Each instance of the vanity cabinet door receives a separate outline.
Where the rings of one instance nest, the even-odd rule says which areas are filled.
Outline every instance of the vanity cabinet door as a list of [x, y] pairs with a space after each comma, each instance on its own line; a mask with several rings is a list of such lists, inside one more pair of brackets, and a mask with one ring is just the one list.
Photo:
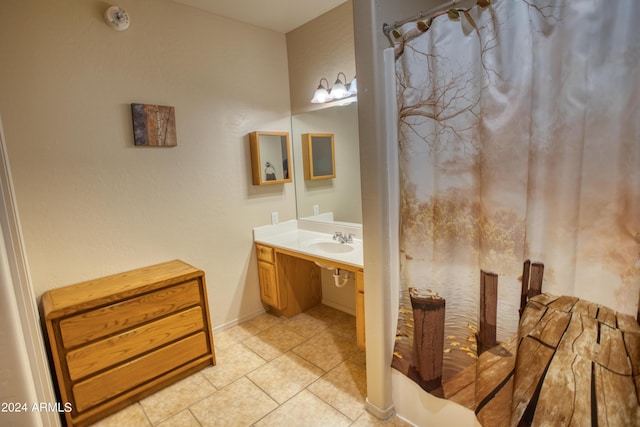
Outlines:
[[258, 263], [258, 269], [261, 297], [262, 301], [266, 304], [280, 310], [284, 308], [281, 303], [280, 294], [278, 286], [276, 271], [275, 265], [270, 263], [259, 260]]
[[357, 345], [363, 349], [365, 346], [365, 327], [364, 284], [364, 275], [363, 271], [356, 271], [355, 275], [356, 305], [356, 327]]

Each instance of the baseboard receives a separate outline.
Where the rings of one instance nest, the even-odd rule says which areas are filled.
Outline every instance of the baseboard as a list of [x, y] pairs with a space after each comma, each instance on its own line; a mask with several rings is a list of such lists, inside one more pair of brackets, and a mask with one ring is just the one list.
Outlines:
[[327, 306], [338, 310], [344, 312], [353, 316], [355, 316], [355, 309], [352, 308], [333, 301], [323, 299], [321, 302], [322, 304]]
[[[259, 316], [267, 312], [266, 310], [261, 310], [254, 313], [232, 320], [212, 328], [212, 333], [220, 332], [247, 321]], [[322, 300], [322, 304], [333, 308], [354, 316], [355, 316], [355, 310], [347, 306], [332, 301], [328, 301]]]
[[212, 333], [220, 332], [247, 321], [251, 319], [266, 313], [265, 309], [233, 320], [212, 328]]
[[367, 397], [365, 405], [366, 410], [377, 418], [383, 420], [387, 420], [395, 415], [395, 408], [393, 404], [386, 408], [387, 409], [382, 409], [371, 403]]

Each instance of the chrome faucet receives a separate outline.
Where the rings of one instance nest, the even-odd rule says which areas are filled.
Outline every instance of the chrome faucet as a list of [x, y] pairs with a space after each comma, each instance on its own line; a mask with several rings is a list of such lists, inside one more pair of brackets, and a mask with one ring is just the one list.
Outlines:
[[354, 234], [352, 233], [347, 234], [349, 235], [344, 234], [341, 232], [334, 232], [333, 240], [337, 240], [338, 241], [342, 244], [347, 243], [353, 243], [353, 238]]

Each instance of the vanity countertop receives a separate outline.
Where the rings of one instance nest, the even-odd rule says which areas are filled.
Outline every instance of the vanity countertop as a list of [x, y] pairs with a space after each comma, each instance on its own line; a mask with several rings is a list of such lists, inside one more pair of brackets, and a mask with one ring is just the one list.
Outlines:
[[[313, 257], [346, 264], [358, 268], [363, 268], [363, 246], [361, 238], [361, 231], [355, 227], [348, 227], [330, 224], [319, 223], [315, 224], [300, 224], [296, 219], [275, 225], [271, 225], [254, 228], [254, 242], [290, 251], [304, 254]], [[351, 233], [356, 235], [352, 243], [340, 243], [332, 239], [335, 231], [339, 231], [346, 235]]]

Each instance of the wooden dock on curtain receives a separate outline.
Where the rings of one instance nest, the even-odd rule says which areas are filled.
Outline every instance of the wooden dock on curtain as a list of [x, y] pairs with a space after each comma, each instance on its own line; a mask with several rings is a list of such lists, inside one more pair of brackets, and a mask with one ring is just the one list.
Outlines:
[[445, 315], [445, 300], [437, 295], [423, 289], [411, 288], [409, 293], [413, 311], [414, 329], [412, 360], [409, 370], [408, 375], [424, 389], [438, 396], [442, 396], [442, 385]]
[[521, 320], [519, 330], [520, 341], [514, 376], [515, 380], [512, 408], [512, 422], [519, 420], [531, 425], [564, 424], [573, 423], [577, 425], [587, 424], [605, 426], [640, 425], [640, 327], [632, 316], [617, 313], [609, 308], [568, 296], [556, 297], [542, 294], [529, 300]]
[[640, 425], [640, 326], [632, 316], [614, 312], [608, 308], [573, 297], [541, 294], [529, 299], [522, 316], [517, 337], [508, 342], [499, 345], [480, 356], [475, 370], [468, 369], [443, 385], [445, 397], [475, 410], [479, 420], [483, 425], [500, 426], [531, 425], [596, 425], [603, 426]]
[[488, 272], [481, 270], [480, 293], [480, 306], [479, 327], [477, 339], [478, 349], [479, 354], [497, 345], [497, 315], [498, 293], [498, 275], [494, 273]]
[[528, 299], [540, 294], [542, 291], [542, 286], [544, 270], [544, 264], [537, 262], [532, 263], [530, 260], [525, 260], [523, 267], [522, 283], [521, 292], [521, 299], [519, 312], [520, 318], [522, 315]]

